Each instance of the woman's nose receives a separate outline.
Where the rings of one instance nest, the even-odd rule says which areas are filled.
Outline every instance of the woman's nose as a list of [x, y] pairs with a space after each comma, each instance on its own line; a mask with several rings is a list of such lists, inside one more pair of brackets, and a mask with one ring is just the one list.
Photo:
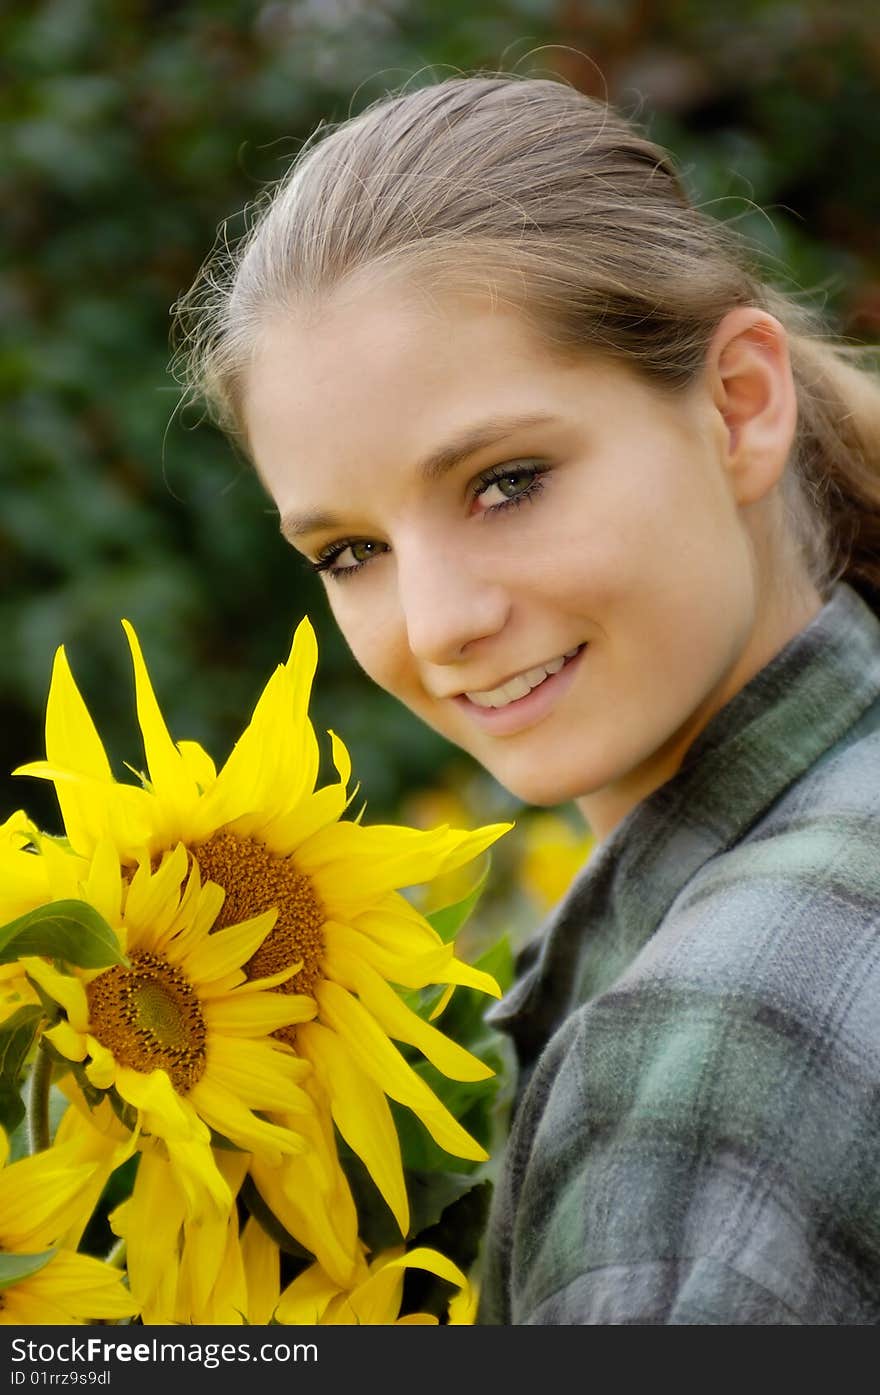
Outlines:
[[509, 591], [499, 578], [489, 578], [473, 559], [464, 559], [441, 548], [426, 560], [425, 555], [404, 560], [398, 552], [398, 584], [410, 651], [424, 662], [440, 665], [457, 662], [470, 644], [498, 633], [505, 625], [510, 607]]

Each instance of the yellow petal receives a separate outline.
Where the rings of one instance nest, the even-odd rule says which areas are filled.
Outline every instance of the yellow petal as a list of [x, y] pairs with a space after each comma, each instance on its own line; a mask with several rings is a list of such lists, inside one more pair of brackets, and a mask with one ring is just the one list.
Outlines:
[[352, 765], [349, 753], [343, 741], [330, 729], [328, 733], [331, 741], [332, 756], [334, 765], [340, 777], [340, 782], [343, 786], [347, 786], [351, 776]]
[[318, 746], [308, 715], [308, 701], [315, 653], [307, 636], [305, 646], [295, 639], [288, 665], [275, 671], [264, 688], [249, 725], [236, 744], [205, 801], [201, 816], [210, 821], [213, 829], [230, 824], [241, 837], [256, 833], [268, 822], [293, 808], [302, 796], [313, 789], [319, 762]]
[[117, 1319], [135, 1315], [139, 1311], [131, 1293], [123, 1286], [123, 1277], [119, 1270], [95, 1258], [61, 1250], [44, 1268], [26, 1280], [29, 1295], [36, 1301], [46, 1300], [59, 1305], [75, 1319]]
[[343, 786], [334, 784], [303, 796], [294, 808], [267, 822], [260, 828], [259, 837], [270, 850], [278, 855], [287, 855], [291, 849], [297, 849], [320, 830], [339, 821], [347, 805], [347, 797]]
[[151, 792], [134, 786], [100, 780], [50, 762], [31, 762], [12, 773], [53, 781], [62, 809], [68, 836], [73, 853], [89, 857], [98, 841], [105, 836], [110, 837], [123, 860], [131, 860], [134, 850], [145, 847], [151, 853], [161, 846], [165, 834], [156, 835], [156, 801]]
[[184, 819], [199, 798], [198, 787], [170, 736], [155, 695], [135, 631], [127, 619], [122, 622], [130, 648], [135, 678], [137, 711], [151, 783], [155, 794], [173, 809], [175, 815]]
[[200, 1222], [215, 1216], [218, 1211], [227, 1211], [233, 1203], [233, 1197], [228, 1184], [218, 1168], [216, 1152], [206, 1140], [170, 1138], [163, 1141], [173, 1175], [182, 1197], [187, 1221]]
[[157, 870], [153, 871], [149, 857], [143, 856], [132, 878], [125, 899], [124, 913], [129, 939], [129, 950], [141, 945], [150, 949], [156, 948], [173, 925], [180, 903], [180, 889], [187, 872], [189, 861], [185, 847], [179, 843], [163, 859]]
[[276, 1315], [278, 1322], [289, 1325], [314, 1325], [320, 1323], [330, 1302], [340, 1291], [338, 1287], [316, 1263], [303, 1271], [284, 1291], [279, 1301]]
[[359, 1064], [388, 1095], [415, 1111], [439, 1146], [456, 1156], [482, 1161], [487, 1159], [487, 1153], [463, 1128], [423, 1081], [404, 1060], [372, 1017], [360, 1003], [337, 984], [327, 980], [315, 987], [320, 1019], [335, 1030], [357, 1059]]
[[273, 1316], [280, 1297], [280, 1252], [278, 1247], [266, 1234], [258, 1223], [251, 1216], [246, 1223], [241, 1240], [241, 1250], [247, 1286], [247, 1312], [250, 1324], [261, 1325], [268, 1324]]
[[267, 1040], [262, 1041], [216, 1036], [209, 1041], [206, 1070], [200, 1083], [207, 1081], [226, 1090], [253, 1109], [295, 1112], [309, 1111], [311, 1107], [309, 1100], [298, 1087], [300, 1082], [309, 1072], [309, 1066], [290, 1052], [278, 1049]]
[[3, 1249], [20, 1253], [37, 1252], [55, 1245], [76, 1213], [78, 1192], [88, 1181], [93, 1171], [92, 1164], [74, 1163], [69, 1154], [60, 1149], [49, 1149], [41, 1153], [21, 1159], [7, 1166], [0, 1175], [0, 1232], [3, 1236]]
[[254, 954], [273, 927], [277, 918], [277, 908], [273, 907], [257, 916], [204, 937], [198, 945], [181, 960], [181, 966], [192, 980], [199, 982], [218, 978], [243, 965]]
[[127, 1266], [133, 1297], [142, 1311], [145, 1322], [165, 1321], [174, 1308], [178, 1278], [178, 1251], [180, 1230], [184, 1219], [184, 1203], [167, 1161], [154, 1150], [147, 1149], [140, 1158], [131, 1196], [111, 1213], [109, 1218], [112, 1231], [126, 1240]]
[[455, 985], [449, 984], [446, 988], [429, 1016], [428, 1020], [432, 1022], [441, 1016], [445, 1010], [454, 992]]
[[156, 1069], [149, 1073], [142, 1073], [126, 1067], [117, 1067], [115, 1084], [118, 1094], [143, 1115], [143, 1126], [146, 1131], [166, 1139], [201, 1140], [207, 1143], [209, 1139], [208, 1131], [198, 1118], [191, 1104], [176, 1093], [169, 1077], [163, 1069]]
[[512, 826], [508, 824], [493, 825], [470, 832], [443, 827], [429, 831], [382, 825], [363, 826], [355, 823], [339, 823], [316, 834], [297, 854], [304, 871], [316, 876], [335, 865], [335, 871], [321, 879], [320, 887], [329, 910], [395, 889], [426, 882], [475, 858]]
[[121, 870], [117, 851], [112, 841], [106, 836], [99, 839], [83, 888], [82, 898], [94, 907], [110, 925], [118, 930], [121, 912], [122, 892]]
[[241, 995], [234, 992], [205, 1001], [202, 1005], [203, 1016], [212, 1032], [230, 1036], [246, 1036], [267, 1035], [281, 1027], [310, 1020], [316, 1015], [316, 1005], [313, 999], [301, 994], [264, 993]]
[[361, 1324], [377, 1324], [393, 1322], [399, 1312], [403, 1282], [403, 1270], [417, 1268], [437, 1275], [461, 1288], [467, 1288], [467, 1278], [454, 1263], [437, 1251], [426, 1247], [418, 1247], [405, 1254], [371, 1266], [372, 1272], [369, 1278], [350, 1295], [350, 1302]]
[[104, 1046], [94, 1036], [90, 1035], [87, 1038], [88, 1053], [92, 1059], [86, 1069], [86, 1074], [91, 1084], [98, 1089], [106, 1090], [112, 1086], [116, 1078], [117, 1068], [112, 1052]]
[[394, 991], [370, 966], [358, 958], [335, 931], [335, 926], [328, 924], [325, 928], [326, 947], [325, 970], [328, 976], [358, 994], [360, 1001], [390, 1037], [417, 1047], [433, 1065], [450, 1078], [462, 1081], [475, 1081], [489, 1078], [495, 1073], [475, 1056], [421, 1019], [405, 1005]]
[[242, 1148], [258, 1154], [277, 1166], [283, 1155], [301, 1151], [304, 1146], [301, 1137], [291, 1131], [260, 1119], [233, 1095], [204, 1076], [191, 1090], [189, 1097], [202, 1118], [218, 1133]]
[[[185, 1221], [177, 1305], [174, 1317], [176, 1321], [195, 1324], [225, 1322], [240, 1323], [247, 1310], [247, 1296], [244, 1271], [238, 1239], [238, 1218], [235, 1205], [208, 1211], [197, 1219]], [[247, 1170], [248, 1159], [246, 1155], [218, 1149], [214, 1155], [231, 1197], [236, 1196]]]
[[19, 961], [29, 976], [43, 989], [45, 993], [60, 1005], [66, 1013], [71, 1026], [75, 1031], [84, 1032], [88, 1029], [89, 1017], [88, 1006], [85, 991], [81, 981], [73, 976], [61, 973], [41, 958], [26, 956]]
[[[112, 772], [101, 740], [71, 673], [64, 648], [60, 646], [55, 657], [47, 706], [46, 727], [46, 761], [92, 777], [101, 784], [113, 783]], [[85, 853], [93, 851], [89, 832], [93, 823], [93, 792], [78, 785], [63, 784], [55, 786], [68, 838], [77, 851]]]
[[344, 1139], [363, 1162], [392, 1213], [403, 1235], [409, 1230], [409, 1206], [402, 1165], [399, 1139], [383, 1088], [361, 1070], [358, 1053], [352, 1051], [331, 1031], [316, 1022], [300, 1027], [297, 1036], [301, 1051], [312, 1062], [319, 1083], [323, 1088], [337, 1126]]
[[197, 742], [182, 740], [177, 743], [178, 751], [191, 778], [201, 792], [207, 791], [213, 784], [216, 778], [216, 767], [211, 757]]
[[339, 1161], [330, 1113], [317, 1106], [314, 1115], [297, 1115], [292, 1122], [302, 1133], [306, 1146], [303, 1152], [283, 1159], [280, 1167], [273, 1167], [257, 1158], [251, 1160], [251, 1173], [255, 1184], [269, 1208], [286, 1230], [314, 1255], [331, 1278], [345, 1288], [354, 1282], [357, 1271], [363, 1268], [358, 1237], [358, 1218], [347, 1177]]
[[67, 1021], [61, 1020], [55, 1026], [44, 1031], [44, 1036], [61, 1054], [70, 1060], [80, 1062], [84, 1060], [88, 1054], [87, 1040], [82, 1033], [74, 1030]]

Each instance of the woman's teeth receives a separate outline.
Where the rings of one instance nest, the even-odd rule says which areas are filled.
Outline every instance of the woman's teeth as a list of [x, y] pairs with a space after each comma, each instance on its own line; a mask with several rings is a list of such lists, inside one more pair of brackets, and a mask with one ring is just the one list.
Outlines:
[[550, 676], [558, 672], [563, 666], [565, 662], [576, 654], [580, 645], [560, 657], [555, 658], [543, 665], [532, 668], [514, 677], [495, 689], [476, 692], [466, 692], [465, 696], [477, 706], [497, 708], [520, 699]]

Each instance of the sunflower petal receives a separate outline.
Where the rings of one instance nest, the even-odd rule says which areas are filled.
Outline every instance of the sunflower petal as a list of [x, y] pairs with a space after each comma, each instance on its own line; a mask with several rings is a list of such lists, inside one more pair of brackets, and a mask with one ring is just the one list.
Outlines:
[[174, 1309], [178, 1279], [178, 1253], [179, 1237], [185, 1211], [183, 1197], [174, 1181], [168, 1161], [149, 1148], [141, 1155], [131, 1196], [110, 1214], [109, 1221], [113, 1232], [126, 1240], [127, 1266], [133, 1296], [148, 1323], [163, 1322]]
[[232, 993], [203, 1001], [202, 1008], [204, 1017], [211, 1030], [226, 1036], [241, 1036], [250, 1037], [269, 1034], [281, 1027], [311, 1020], [316, 1014], [316, 1005], [313, 999], [302, 994], [262, 993], [244, 995], [233, 989]]
[[[455, 1156], [482, 1161], [487, 1159], [487, 1153], [464, 1129], [403, 1058], [367, 1010], [338, 984], [328, 980], [316, 987], [320, 1019], [333, 1029], [357, 1059], [362, 1069], [374, 1079], [390, 1097], [411, 1108], [422, 1121], [439, 1146]], [[302, 1031], [310, 1030], [307, 1023]]]
[[209, 1134], [204, 1124], [200, 1122], [188, 1099], [184, 1101], [176, 1092], [167, 1073], [161, 1069], [155, 1069], [149, 1073], [142, 1073], [127, 1067], [117, 1067], [115, 1083], [118, 1094], [142, 1114], [144, 1130], [166, 1139], [196, 1140], [208, 1142]]
[[137, 636], [130, 622], [123, 619], [122, 623], [129, 644], [135, 676], [137, 714], [142, 735], [151, 784], [157, 797], [168, 805], [177, 817], [183, 819], [192, 809], [199, 796], [199, 789], [190, 771], [171, 738], [155, 696]]
[[82, 1062], [88, 1054], [87, 1042], [82, 1033], [74, 1030], [68, 1021], [62, 1019], [54, 1027], [45, 1029], [43, 1035], [58, 1052], [69, 1060], [78, 1062]]
[[201, 792], [207, 791], [213, 784], [216, 779], [216, 768], [213, 760], [200, 744], [194, 741], [181, 740], [177, 743], [177, 749], [190, 776]]
[[47, 1300], [60, 1306], [74, 1319], [115, 1319], [133, 1316], [138, 1312], [138, 1306], [130, 1292], [124, 1286], [121, 1271], [93, 1257], [61, 1250], [43, 1269], [26, 1280], [29, 1296], [36, 1301]]
[[223, 1087], [214, 1083], [205, 1076], [190, 1091], [189, 1098], [198, 1110], [201, 1117], [218, 1133], [245, 1150], [258, 1154], [277, 1167], [283, 1155], [299, 1152], [305, 1146], [301, 1137], [290, 1130], [262, 1120]]
[[93, 1164], [75, 1162], [68, 1151], [59, 1148], [46, 1150], [8, 1165], [0, 1175], [0, 1232], [3, 1236], [3, 1248], [13, 1252], [35, 1252], [46, 1249], [55, 1244], [68, 1227], [77, 1208], [78, 1192], [88, 1181], [94, 1170]]
[[316, 1257], [328, 1275], [344, 1287], [352, 1283], [361, 1260], [357, 1236], [358, 1220], [348, 1181], [338, 1160], [331, 1122], [326, 1133], [317, 1114], [313, 1117], [297, 1116], [295, 1123], [302, 1131], [308, 1145], [302, 1153], [285, 1158], [279, 1167], [272, 1167], [255, 1156], [251, 1163], [251, 1172], [257, 1189], [282, 1226]]
[[325, 969], [328, 976], [358, 994], [361, 1003], [372, 1015], [389, 1036], [417, 1047], [429, 1061], [448, 1077], [462, 1081], [475, 1081], [490, 1078], [494, 1073], [490, 1067], [408, 1009], [391, 987], [366, 963], [358, 958], [335, 933], [334, 925], [326, 925], [325, 930], [326, 946]]
[[[46, 726], [46, 751], [48, 764], [64, 766], [80, 774], [91, 776], [101, 784], [110, 784], [113, 780], [111, 768], [102, 742], [73, 677], [63, 646], [57, 650], [54, 662], [47, 705]], [[59, 784], [56, 789], [66, 830], [71, 843], [78, 851], [91, 851], [91, 839], [88, 832], [93, 826], [95, 815], [94, 802], [95, 794], [79, 785]]]
[[323, 1088], [332, 1110], [333, 1118], [342, 1136], [363, 1162], [392, 1213], [403, 1236], [409, 1229], [409, 1205], [404, 1178], [398, 1134], [383, 1089], [360, 1068], [358, 1056], [332, 1031], [317, 1022], [300, 1027], [297, 1035], [302, 1053], [313, 1063], [318, 1082]]
[[435, 1250], [422, 1246], [375, 1266], [369, 1278], [350, 1294], [350, 1301], [360, 1323], [371, 1325], [394, 1322], [399, 1311], [402, 1294], [404, 1271], [413, 1268], [432, 1273], [465, 1290], [469, 1283], [461, 1270], [450, 1260]]
[[279, 1301], [276, 1316], [280, 1323], [288, 1325], [314, 1325], [320, 1323], [330, 1302], [341, 1290], [317, 1263], [305, 1270], [286, 1287]]
[[249, 1323], [259, 1325], [267, 1325], [274, 1315], [280, 1295], [280, 1252], [278, 1247], [267, 1235], [260, 1225], [251, 1216], [246, 1223], [241, 1238], [241, 1251], [247, 1289], [247, 1308]]
[[86, 1074], [91, 1084], [98, 1089], [106, 1090], [112, 1086], [116, 1077], [116, 1063], [112, 1053], [93, 1036], [89, 1035], [87, 1039], [88, 1053], [91, 1059], [86, 1069]]
[[354, 823], [337, 823], [316, 833], [296, 854], [302, 869], [320, 881], [316, 887], [329, 909], [344, 907], [397, 888], [423, 883], [472, 860], [511, 828], [510, 824], [491, 825], [469, 832], [442, 827], [429, 831], [382, 825], [365, 826]]
[[82, 884], [82, 897], [99, 911], [105, 920], [118, 930], [121, 912], [122, 892], [121, 869], [117, 852], [112, 840], [105, 836], [100, 839], [96, 847], [86, 879]]
[[219, 978], [240, 967], [254, 954], [274, 926], [278, 913], [277, 908], [273, 907], [268, 910], [245, 921], [205, 936], [181, 961], [182, 966], [189, 977], [196, 982]]
[[308, 1064], [290, 1052], [274, 1048], [268, 1041], [255, 1041], [237, 1037], [228, 1039], [218, 1035], [211, 1040], [206, 1071], [200, 1083], [207, 1081], [226, 1090], [255, 1109], [293, 1112], [310, 1112], [311, 1104], [299, 1087], [299, 1082], [310, 1072]]
[[73, 1029], [79, 1032], [84, 1032], [88, 1029], [89, 1017], [88, 1003], [82, 982], [74, 976], [61, 973], [42, 958], [26, 956], [19, 961], [29, 977], [39, 984], [43, 991], [63, 1008]]

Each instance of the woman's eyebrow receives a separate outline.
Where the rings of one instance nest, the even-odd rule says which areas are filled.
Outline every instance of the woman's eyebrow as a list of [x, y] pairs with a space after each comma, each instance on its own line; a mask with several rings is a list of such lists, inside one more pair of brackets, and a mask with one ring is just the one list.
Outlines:
[[[436, 481], [468, 457], [497, 443], [516, 432], [535, 426], [552, 424], [559, 419], [549, 413], [529, 413], [503, 417], [494, 417], [465, 428], [445, 444], [429, 453], [416, 467], [416, 473], [426, 481]], [[307, 534], [342, 527], [342, 521], [338, 515], [320, 510], [310, 510], [302, 513], [286, 513], [281, 521], [281, 532], [290, 541]]]
[[481, 423], [465, 428], [447, 443], [430, 453], [417, 467], [417, 473], [425, 480], [432, 481], [440, 478], [464, 459], [498, 442], [517, 431], [540, 425], [550, 424], [556, 419], [548, 413], [533, 413], [502, 417], [492, 417]]

